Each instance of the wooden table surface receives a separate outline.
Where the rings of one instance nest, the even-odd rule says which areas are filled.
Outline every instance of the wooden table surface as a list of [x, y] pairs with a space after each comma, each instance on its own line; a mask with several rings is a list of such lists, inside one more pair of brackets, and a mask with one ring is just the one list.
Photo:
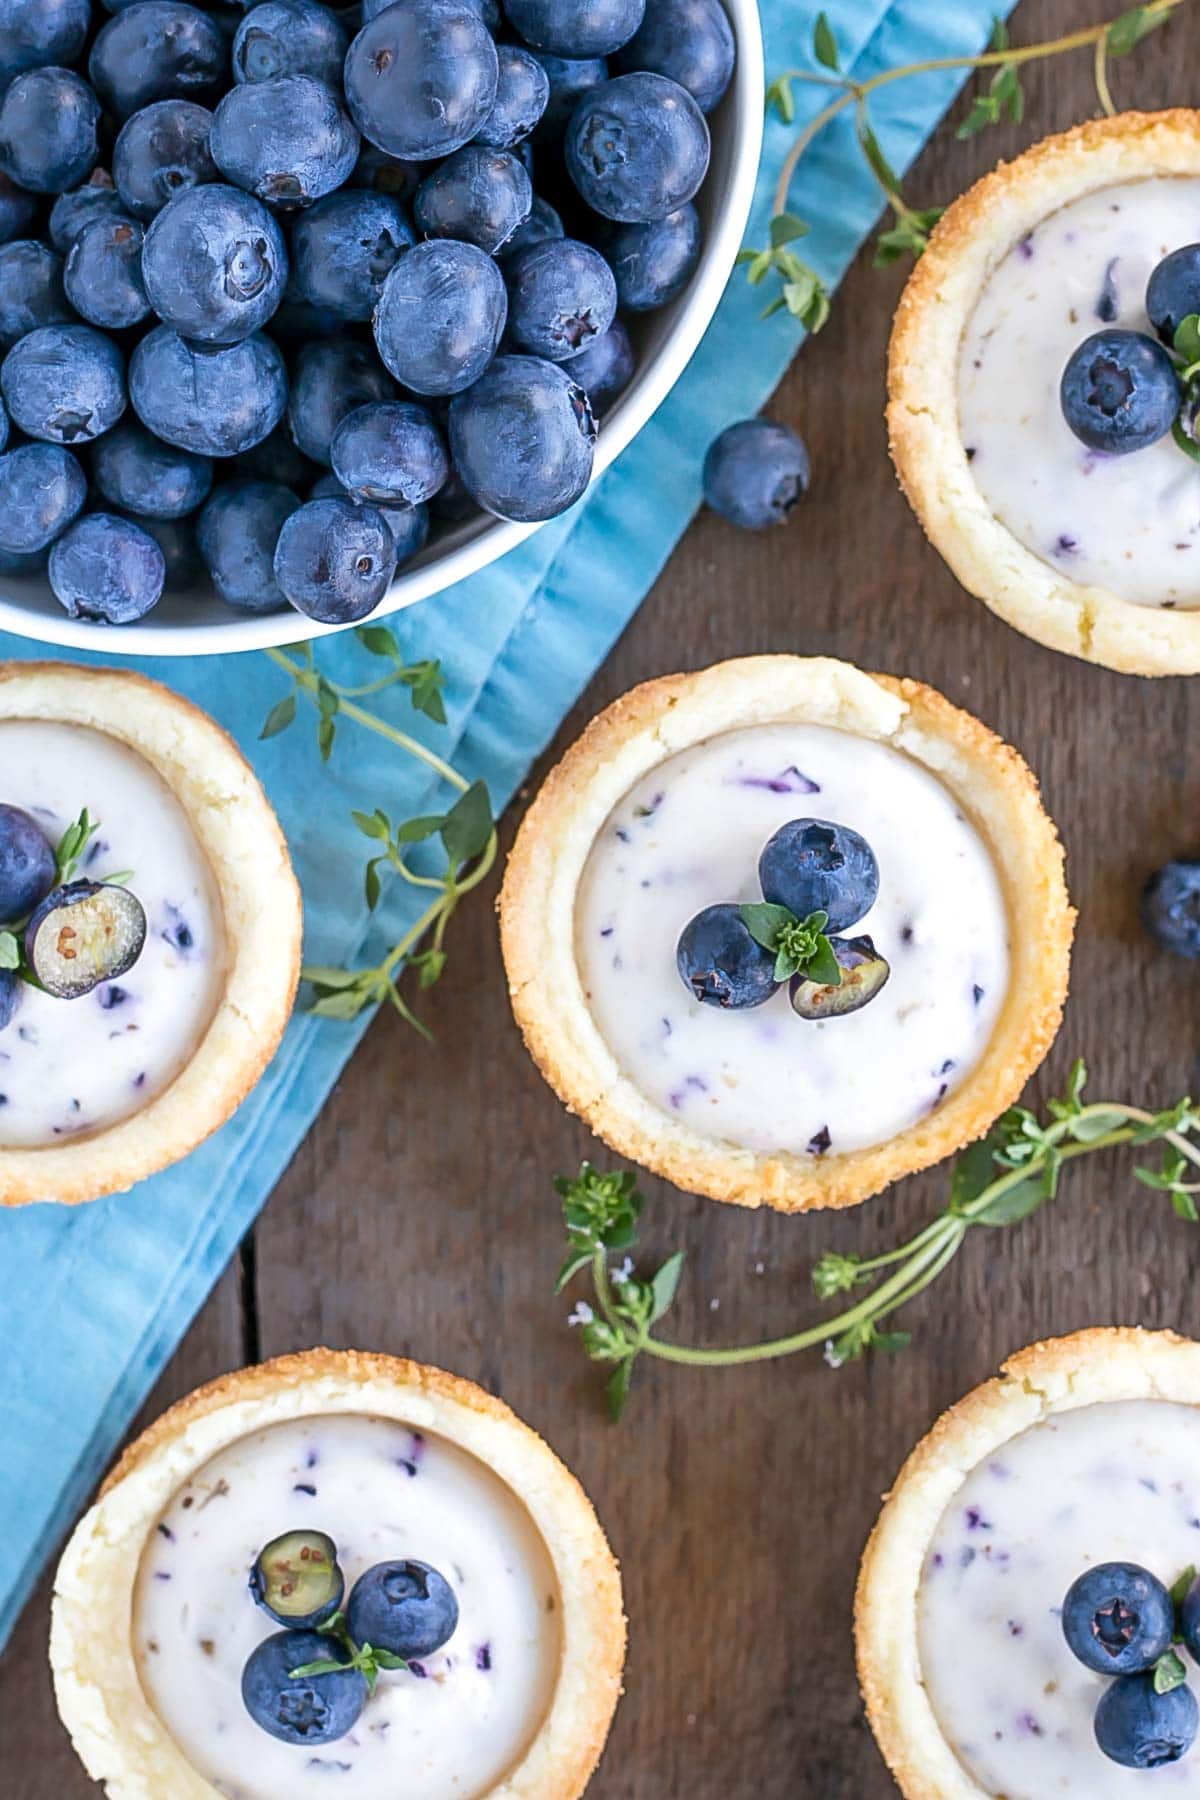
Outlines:
[[[552, 1177], [604, 1152], [561, 1108], [525, 1056], [508, 1013], [491, 904], [495, 884], [455, 921], [450, 966], [435, 998], [436, 1045], [428, 1047], [390, 1015], [378, 1019], [245, 1245], [167, 1369], [145, 1417], [202, 1381], [250, 1360], [319, 1343], [376, 1348], [438, 1363], [498, 1391], [556, 1447], [590, 1492], [623, 1565], [631, 1635], [626, 1691], [590, 1800], [881, 1800], [895, 1792], [865, 1726], [854, 1680], [850, 1618], [857, 1559], [889, 1479], [936, 1414], [1026, 1341], [1095, 1323], [1196, 1326], [1200, 1235], [1134, 1182], [1121, 1156], [1068, 1172], [1056, 1203], [1011, 1232], [975, 1232], [941, 1283], [909, 1310], [910, 1349], [832, 1373], [816, 1354], [730, 1372], [642, 1366], [627, 1421], [611, 1427], [552, 1282], [562, 1243]], [[806, 434], [816, 467], [811, 496], [786, 529], [753, 537], [702, 515], [558, 738], [559, 751], [595, 710], [644, 677], [756, 650], [831, 654], [932, 682], [1016, 744], [1032, 762], [1065, 840], [1081, 927], [1065, 1028], [1035, 1092], [1054, 1092], [1074, 1055], [1088, 1055], [1096, 1093], [1162, 1105], [1197, 1085], [1197, 974], [1142, 939], [1136, 901], [1144, 874], [1172, 854], [1198, 847], [1200, 685], [1112, 675], [1029, 644], [964, 594], [926, 543], [892, 479], [881, 418], [885, 340], [902, 273], [874, 271], [865, 252], [842, 286], [828, 328], [801, 354], [769, 410]], [[684, 1245], [689, 1257], [673, 1334], [688, 1342], [732, 1342], [779, 1334], [816, 1316], [808, 1270], [824, 1248], [870, 1252], [910, 1235], [945, 1199], [946, 1169], [912, 1179], [848, 1215], [791, 1219], [721, 1208], [647, 1179], [646, 1255]], [[0, 1668], [0, 1730], [5, 1800], [74, 1800], [93, 1793], [56, 1719], [46, 1664], [48, 1582], [31, 1602]], [[910, 191], [921, 205], [947, 199], [997, 158], [1094, 110], [1087, 55], [1032, 72], [1027, 122], [961, 145], [944, 125], [920, 162]], [[1193, 10], [1115, 69], [1118, 102], [1148, 106], [1194, 102], [1200, 19]], [[1098, 0], [1027, 0], [1015, 25], [1026, 42], [1094, 20]]]

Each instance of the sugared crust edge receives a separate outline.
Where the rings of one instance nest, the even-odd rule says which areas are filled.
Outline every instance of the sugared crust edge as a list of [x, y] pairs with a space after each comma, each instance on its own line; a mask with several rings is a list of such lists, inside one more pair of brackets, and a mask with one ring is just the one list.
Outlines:
[[[530, 1053], [559, 1098], [616, 1151], [691, 1191], [733, 1203], [794, 1211], [854, 1205], [907, 1174], [944, 1159], [981, 1135], [1015, 1099], [1054, 1041], [1065, 1002], [1074, 916], [1066, 893], [1063, 849], [1025, 761], [981, 723], [920, 682], [867, 674], [832, 659], [763, 655], [726, 662], [697, 673], [657, 678], [629, 691], [593, 720], [548, 776], [517, 832], [499, 901], [502, 948], [514, 1013]], [[574, 903], [587, 855], [610, 810], [648, 769], [690, 744], [729, 730], [788, 719], [830, 725], [872, 736], [910, 754], [940, 777], [968, 812], [993, 853], [1009, 912], [1012, 968], [1009, 993], [990, 1043], [975, 1071], [939, 1110], [882, 1146], [818, 1159], [789, 1153], [760, 1154], [706, 1138], [651, 1104], [621, 1071], [591, 1018], [574, 957]]]

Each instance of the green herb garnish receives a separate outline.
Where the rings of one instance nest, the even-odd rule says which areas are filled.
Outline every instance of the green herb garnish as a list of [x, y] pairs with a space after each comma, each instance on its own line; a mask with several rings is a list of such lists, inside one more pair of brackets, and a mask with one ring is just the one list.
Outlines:
[[776, 955], [774, 979], [781, 983], [795, 974], [823, 986], [839, 987], [842, 981], [842, 972], [832, 945], [825, 931], [829, 915], [823, 911], [814, 912], [802, 920], [784, 906], [767, 903], [751, 903], [739, 906], [740, 917], [755, 941]]

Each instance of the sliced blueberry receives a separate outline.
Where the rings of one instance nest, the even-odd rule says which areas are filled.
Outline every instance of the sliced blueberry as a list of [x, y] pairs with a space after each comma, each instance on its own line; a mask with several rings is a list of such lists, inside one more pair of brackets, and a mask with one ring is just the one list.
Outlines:
[[406, 1659], [431, 1655], [450, 1639], [458, 1622], [458, 1604], [451, 1586], [439, 1572], [426, 1563], [411, 1559], [380, 1563], [368, 1569], [353, 1586], [347, 1606], [347, 1626], [351, 1639], [360, 1646], [365, 1643]]
[[1190, 958], [1200, 957], [1200, 859], [1175, 859], [1148, 877], [1141, 899], [1141, 917], [1146, 930], [1162, 946], [1175, 954]]
[[757, 942], [748, 929], [736, 904], [715, 904], [704, 909], [689, 922], [679, 937], [676, 955], [679, 974], [698, 1002], [727, 1009], [742, 1009], [760, 1005], [772, 997], [777, 986], [774, 976], [775, 954]]
[[879, 886], [879, 868], [873, 852], [863, 837], [847, 826], [813, 818], [792, 820], [774, 833], [759, 858], [758, 873], [765, 900], [789, 908], [800, 920], [819, 910], [827, 915], [827, 932], [840, 933], [865, 916], [875, 902]]
[[1086, 1571], [1068, 1589], [1062, 1608], [1062, 1627], [1069, 1649], [1087, 1668], [1106, 1675], [1123, 1675], [1148, 1670], [1171, 1644], [1175, 1622], [1171, 1597], [1163, 1583], [1145, 1569], [1127, 1562], [1104, 1563]]
[[1200, 1713], [1195, 1696], [1187, 1685], [1180, 1685], [1162, 1694], [1155, 1691], [1153, 1671], [1147, 1670], [1141, 1673], [1121, 1676], [1104, 1691], [1097, 1706], [1094, 1725], [1097, 1744], [1106, 1757], [1126, 1767], [1143, 1770], [1161, 1767], [1179, 1760], [1194, 1743]]
[[1074, 435], [1089, 448], [1121, 456], [1149, 446], [1169, 432], [1179, 412], [1181, 392], [1174, 364], [1164, 348], [1147, 334], [1113, 328], [1093, 334], [1080, 344], [1066, 364], [1060, 383], [1060, 401], [1064, 419]]
[[147, 930], [146, 914], [137, 898], [124, 887], [79, 880], [52, 890], [36, 907], [25, 929], [25, 951], [32, 971], [46, 991], [57, 998], [76, 999], [126, 972], [142, 954]]
[[349, 1663], [350, 1654], [337, 1640], [315, 1631], [292, 1629], [273, 1634], [258, 1645], [245, 1664], [241, 1681], [242, 1701], [254, 1722], [284, 1743], [314, 1747], [343, 1737], [354, 1727], [368, 1699], [368, 1682], [359, 1669], [349, 1667], [320, 1674], [298, 1677], [292, 1672], [315, 1662]]
[[41, 827], [29, 813], [11, 804], [0, 803], [0, 926], [26, 917], [53, 887], [56, 869], [54, 850]]
[[338, 1562], [335, 1541], [323, 1532], [303, 1530], [284, 1533], [263, 1547], [255, 1560], [248, 1583], [256, 1603], [278, 1623], [297, 1629], [314, 1628], [326, 1622], [340, 1607], [344, 1591], [344, 1577]]
[[1148, 282], [1145, 299], [1147, 313], [1159, 336], [1168, 347], [1173, 344], [1175, 333], [1183, 318], [1200, 312], [1200, 243], [1180, 247], [1169, 254], [1155, 267]]
[[876, 998], [886, 984], [891, 972], [889, 964], [879, 953], [870, 937], [866, 935], [850, 939], [832, 937], [829, 942], [842, 973], [841, 983], [837, 986], [818, 983], [798, 975], [791, 977], [789, 995], [792, 1008], [802, 1019], [815, 1020], [840, 1017], [856, 1012]]

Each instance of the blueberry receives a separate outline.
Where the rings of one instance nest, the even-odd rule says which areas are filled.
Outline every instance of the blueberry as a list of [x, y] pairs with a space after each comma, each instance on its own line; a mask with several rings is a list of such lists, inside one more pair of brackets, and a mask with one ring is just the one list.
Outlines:
[[501, 338], [507, 315], [507, 297], [503, 279], [494, 261], [476, 246], [445, 240], [430, 240], [408, 251], [387, 278], [374, 319], [374, 336], [381, 358], [397, 379], [417, 394], [455, 395], [474, 384], [491, 362]]
[[676, 961], [681, 979], [700, 1003], [727, 1009], [739, 1009], [759, 1006], [772, 997], [777, 986], [774, 976], [775, 955], [753, 939], [736, 904], [714, 904], [703, 909], [685, 926], [677, 944]]
[[1146, 447], [1170, 432], [1180, 407], [1180, 385], [1170, 356], [1162, 346], [1145, 334], [1127, 330], [1109, 329], [1093, 334], [1077, 347], [1064, 368], [1060, 386], [1060, 406], [1069, 429], [1089, 448], [1121, 456]]
[[531, 46], [560, 57], [580, 59], [607, 56], [627, 43], [642, 23], [646, 0], [505, 0], [505, 12], [514, 30]]
[[606, 333], [592, 340], [584, 350], [569, 360], [566, 370], [572, 379], [586, 391], [593, 413], [600, 417], [628, 385], [636, 370], [636, 359], [629, 335], [623, 323], [617, 318]]
[[648, 311], [669, 303], [683, 291], [698, 264], [702, 238], [699, 214], [690, 202], [660, 221], [619, 226], [603, 237], [602, 250], [615, 275], [619, 305], [626, 311]]
[[137, 898], [128, 888], [78, 879], [51, 890], [35, 908], [24, 931], [25, 953], [31, 969], [46, 991], [55, 997], [68, 1000], [83, 997], [101, 983], [114, 980], [131, 968], [143, 952], [147, 929], [146, 914]]
[[259, 332], [228, 348], [193, 346], [164, 324], [148, 334], [136, 347], [130, 362], [130, 395], [135, 411], [150, 430], [168, 442], [203, 455], [233, 456], [264, 440], [277, 424], [287, 404], [288, 390], [283, 358], [271, 340]]
[[1184, 1597], [1179, 1610], [1179, 1625], [1183, 1640], [1194, 1659], [1200, 1662], [1200, 1578], [1193, 1581]]
[[203, 344], [234, 345], [260, 329], [274, 313], [287, 280], [288, 260], [282, 233], [268, 210], [250, 195], [226, 184], [209, 184], [184, 190], [157, 213], [146, 233], [142, 267], [148, 296], [160, 318], [182, 335]]
[[69, 617], [116, 625], [134, 623], [152, 609], [160, 599], [165, 583], [165, 558], [155, 539], [136, 521], [105, 512], [92, 512], [76, 520], [55, 542], [49, 558], [49, 585]]
[[1200, 313], [1200, 244], [1190, 244], [1174, 250], [1158, 263], [1151, 275], [1147, 286], [1145, 299], [1147, 315], [1165, 345], [1172, 346], [1175, 333], [1184, 317]]
[[0, 969], [0, 1031], [4, 1030], [10, 1023], [15, 1014], [21, 998], [22, 983], [16, 972], [6, 969]]
[[805, 1020], [819, 1020], [847, 1015], [860, 1010], [876, 998], [886, 984], [891, 972], [889, 964], [879, 953], [870, 937], [865, 935], [850, 939], [833, 936], [829, 941], [841, 973], [841, 985], [835, 986], [820, 983], [799, 975], [792, 976], [789, 985], [790, 1002], [794, 1011]]
[[444, 483], [449, 470], [444, 439], [428, 410], [410, 402], [385, 402], [368, 404], [347, 415], [336, 430], [330, 447], [333, 471], [352, 499], [394, 506], [415, 505], [429, 500]]
[[1, 398], [0, 400], [0, 453], [6, 449], [10, 433], [11, 421]]
[[1175, 859], [1148, 877], [1141, 899], [1141, 914], [1144, 927], [1159, 944], [1175, 954], [1191, 958], [1200, 957], [1200, 859]]
[[235, 83], [251, 83], [301, 75], [320, 81], [335, 89], [340, 88], [348, 36], [333, 10], [312, 0], [264, 0], [246, 13], [235, 34], [232, 51], [232, 66]]
[[879, 870], [873, 851], [862, 836], [847, 826], [810, 817], [790, 821], [775, 832], [760, 854], [758, 872], [764, 898], [770, 903], [787, 907], [801, 920], [818, 911], [827, 914], [827, 931], [839, 934], [870, 912], [879, 891]]
[[1098, 1565], [1084, 1572], [1068, 1589], [1062, 1608], [1062, 1627], [1069, 1649], [1089, 1670], [1108, 1675], [1123, 1675], [1149, 1669], [1172, 1643], [1174, 1614], [1171, 1598], [1164, 1584], [1142, 1567], [1122, 1561]]
[[735, 40], [721, 0], [647, 0], [644, 23], [618, 54], [615, 66], [621, 73], [645, 69], [670, 78], [689, 91], [704, 114], [710, 112], [727, 89], [735, 64]]
[[296, 446], [284, 425], [277, 428], [265, 439], [233, 459], [229, 471], [237, 479], [271, 482], [298, 489], [309, 485], [318, 473], [318, 467]]
[[549, 79], [544, 68], [529, 51], [520, 46], [504, 44], [497, 46], [498, 76], [496, 95], [491, 109], [475, 135], [474, 142], [499, 149], [510, 149], [527, 138], [541, 119], [549, 100]]
[[387, 591], [396, 563], [395, 545], [388, 524], [376, 508], [337, 498], [326, 498], [304, 504], [287, 519], [279, 535], [274, 557], [275, 580], [289, 601], [307, 616], [324, 623], [342, 624], [360, 620], [377, 607]]
[[431, 502], [429, 510], [439, 520], [454, 524], [479, 517], [481, 510], [478, 504], [466, 488], [453, 464], [447, 482]]
[[230, 181], [284, 210], [304, 206], [342, 185], [353, 170], [359, 154], [359, 135], [333, 89], [304, 75], [234, 86], [216, 107], [210, 141], [211, 155]]
[[535, 244], [563, 238], [565, 233], [561, 218], [553, 206], [535, 193], [529, 216], [507, 241], [499, 255], [502, 262], [507, 263], [517, 252]]
[[530, 214], [533, 187], [523, 165], [509, 152], [471, 143], [451, 155], [428, 174], [419, 187], [413, 204], [414, 222], [426, 237], [454, 239], [473, 243], [489, 254], [497, 253]]
[[102, 496], [124, 512], [171, 520], [190, 514], [205, 502], [212, 484], [214, 468], [210, 459], [164, 443], [135, 420], [125, 419], [97, 443], [92, 458], [92, 476]]
[[52, 65], [67, 66], [77, 59], [86, 41], [90, 20], [90, 0], [0, 0], [0, 92], [15, 77], [30, 69]]
[[729, 426], [711, 443], [704, 460], [702, 479], [704, 497], [711, 508], [733, 523], [749, 530], [784, 523], [791, 508], [806, 494], [812, 470], [806, 444], [792, 429], [765, 419], [750, 419]]
[[299, 215], [291, 231], [292, 289], [301, 299], [342, 319], [365, 322], [371, 318], [386, 279], [404, 251], [415, 241], [404, 205], [390, 194], [369, 189], [345, 188], [322, 199]]
[[389, 526], [392, 536], [398, 565], [408, 561], [426, 544], [430, 528], [429, 509], [424, 503], [412, 506], [398, 507], [382, 505], [379, 510]]
[[309, 1630], [284, 1630], [267, 1638], [254, 1649], [243, 1669], [241, 1687], [243, 1703], [254, 1722], [280, 1741], [309, 1748], [336, 1741], [352, 1730], [369, 1698], [367, 1680], [357, 1668], [295, 1678], [293, 1671], [315, 1662], [349, 1662], [349, 1652], [332, 1636]]
[[113, 149], [113, 174], [119, 194], [128, 211], [145, 221], [151, 220], [171, 198], [199, 184], [216, 180], [217, 171], [208, 147], [213, 115], [207, 108], [186, 100], [170, 99], [154, 103], [133, 114], [122, 127]]
[[554, 145], [561, 139], [576, 106], [584, 95], [606, 83], [609, 78], [609, 66], [605, 58], [564, 58], [537, 51], [536, 57], [548, 78], [549, 96], [546, 108], [534, 134], [536, 143]]
[[487, 118], [496, 97], [498, 70], [496, 47], [477, 11], [458, 0], [404, 0], [376, 14], [355, 37], [347, 54], [344, 77], [347, 105], [362, 134], [380, 149], [403, 159], [426, 160], [447, 155], [471, 139]]
[[1197, 1732], [1200, 1710], [1190, 1688], [1183, 1684], [1161, 1694], [1155, 1692], [1153, 1674], [1150, 1670], [1117, 1678], [1102, 1694], [1097, 1705], [1094, 1724], [1097, 1744], [1106, 1756], [1125, 1767], [1144, 1770], [1158, 1768], [1178, 1760], [1190, 1749]]
[[324, 1532], [303, 1530], [286, 1532], [262, 1547], [251, 1569], [249, 1588], [256, 1603], [276, 1622], [294, 1629], [312, 1629], [326, 1622], [340, 1607], [344, 1591], [344, 1581], [334, 1541]]
[[97, 218], [118, 216], [132, 209], [125, 206], [108, 172], [96, 168], [83, 185], [55, 199], [49, 217], [49, 237], [54, 248], [64, 255], [84, 225]]
[[315, 462], [329, 465], [332, 435], [343, 418], [362, 404], [394, 398], [394, 385], [369, 348], [348, 338], [335, 338], [306, 345], [295, 366], [288, 411], [290, 430], [296, 445]]
[[367, 189], [390, 195], [402, 202], [409, 203], [414, 196], [422, 178], [424, 170], [420, 162], [405, 160], [388, 155], [371, 144], [364, 142], [357, 163], [348, 183], [349, 187]]
[[458, 1622], [458, 1604], [453, 1589], [441, 1574], [425, 1562], [411, 1559], [379, 1563], [368, 1569], [354, 1584], [347, 1605], [347, 1627], [352, 1640], [409, 1659], [431, 1655], [451, 1639]]
[[48, 66], [30, 71], [14, 79], [0, 101], [0, 166], [14, 182], [33, 192], [61, 194], [75, 187], [88, 176], [97, 161], [99, 108], [94, 92], [73, 70]]
[[63, 259], [38, 241], [21, 239], [0, 246], [0, 349], [7, 349], [28, 333], [47, 325], [70, 322], [75, 315], [66, 300], [63, 285]]
[[54, 849], [38, 822], [28, 813], [9, 803], [0, 803], [0, 925], [9, 925], [31, 913], [55, 884], [56, 862]]
[[132, 218], [94, 218], [77, 235], [67, 255], [64, 271], [64, 291], [79, 315], [93, 325], [118, 331], [138, 323], [151, 313], [142, 277], [141, 256], [144, 234], [142, 225]]
[[40, 551], [50, 544], [82, 510], [87, 491], [87, 480], [77, 458], [59, 446], [41, 443], [19, 446], [0, 457], [0, 552], [23, 557]]
[[558, 516], [582, 494], [591, 476], [596, 430], [586, 395], [562, 366], [531, 357], [506, 355], [496, 358], [474, 386], [454, 399], [450, 409], [451, 456], [464, 483], [479, 504], [499, 516], [527, 523]]
[[573, 239], [549, 240], [521, 251], [506, 264], [505, 274], [509, 297], [508, 333], [515, 347], [551, 361], [564, 361], [575, 356], [608, 330], [616, 315], [617, 291], [612, 271], [599, 252]]
[[204, 104], [218, 96], [227, 78], [227, 47], [214, 21], [202, 11], [179, 0], [137, 0], [105, 24], [93, 42], [88, 65], [90, 80], [108, 110], [123, 120], [156, 100], [175, 98], [197, 100]]
[[[13, 182], [9, 176], [0, 171], [0, 246], [26, 233], [37, 214], [37, 202], [34, 196]], [[50, 226], [53, 233], [53, 212]]]
[[197, 543], [217, 592], [225, 602], [249, 613], [266, 613], [285, 607], [288, 602], [275, 581], [274, 555], [281, 528], [301, 503], [287, 486], [261, 481], [232, 482], [221, 485], [203, 508], [197, 524]]
[[606, 218], [623, 222], [646, 222], [665, 218], [695, 196], [707, 172], [710, 150], [708, 129], [703, 115], [688, 91], [664, 76], [643, 72], [618, 76], [584, 94], [571, 117], [565, 139], [566, 168], [587, 205]]
[[115, 342], [85, 324], [48, 325], [27, 335], [7, 353], [0, 368], [0, 388], [14, 422], [30, 436], [56, 443], [77, 444], [96, 437], [111, 427], [126, 409], [125, 362]]
[[151, 536], [158, 545], [164, 557], [164, 593], [181, 593], [194, 589], [204, 575], [204, 567], [197, 547], [194, 527], [191, 517], [172, 520], [157, 519], [147, 515], [138, 515], [134, 521]]

